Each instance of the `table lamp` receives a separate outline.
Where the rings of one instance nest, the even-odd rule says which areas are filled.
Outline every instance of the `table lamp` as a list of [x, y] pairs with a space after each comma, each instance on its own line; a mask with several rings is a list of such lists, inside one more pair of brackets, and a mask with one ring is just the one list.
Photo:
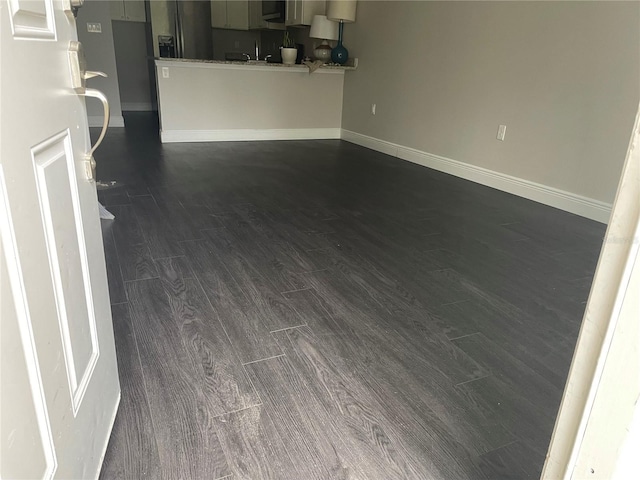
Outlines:
[[330, 60], [332, 51], [331, 47], [328, 43], [328, 40], [338, 40], [338, 23], [328, 20], [325, 15], [315, 15], [312, 21], [309, 36], [312, 38], [321, 39], [322, 43], [315, 48], [314, 53], [315, 58], [325, 63]]
[[334, 63], [344, 64], [348, 58], [348, 51], [343, 45], [343, 27], [344, 23], [351, 23], [355, 22], [356, 16], [356, 0], [331, 0], [327, 2], [327, 18], [332, 21], [339, 22], [339, 32], [338, 43], [331, 53], [331, 58]]

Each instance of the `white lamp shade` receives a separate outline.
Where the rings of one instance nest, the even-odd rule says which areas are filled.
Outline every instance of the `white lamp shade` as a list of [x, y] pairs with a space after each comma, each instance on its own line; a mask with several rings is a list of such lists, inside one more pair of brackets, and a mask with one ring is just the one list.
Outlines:
[[338, 23], [328, 20], [326, 16], [322, 15], [315, 15], [312, 21], [309, 36], [312, 38], [332, 40], [338, 40]]
[[345, 23], [351, 23], [356, 21], [356, 0], [329, 0], [327, 3], [326, 15], [328, 19], [336, 22], [341, 21]]

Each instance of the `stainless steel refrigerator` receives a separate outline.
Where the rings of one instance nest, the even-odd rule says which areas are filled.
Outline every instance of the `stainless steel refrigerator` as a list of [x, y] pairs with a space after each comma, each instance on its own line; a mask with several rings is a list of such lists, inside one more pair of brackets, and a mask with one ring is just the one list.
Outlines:
[[150, 12], [152, 37], [155, 57], [166, 57], [196, 59], [212, 59], [213, 55], [210, 1], [206, 0], [195, 1], [191, 0], [151, 0], [149, 4]]

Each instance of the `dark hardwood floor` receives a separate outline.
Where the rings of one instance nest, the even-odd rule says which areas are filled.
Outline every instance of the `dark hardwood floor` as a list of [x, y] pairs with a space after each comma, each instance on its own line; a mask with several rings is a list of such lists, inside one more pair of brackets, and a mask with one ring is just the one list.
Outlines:
[[102, 221], [122, 393], [122, 400], [103, 466], [102, 478], [232, 479], [535, 479], [540, 475], [605, 229], [604, 225], [340, 141], [236, 142], [208, 144], [159, 144], [156, 120], [145, 114], [126, 115], [127, 129], [112, 129], [96, 156], [101, 180], [118, 180], [120, 187], [99, 192], [100, 201], [117, 216], [115, 221]]

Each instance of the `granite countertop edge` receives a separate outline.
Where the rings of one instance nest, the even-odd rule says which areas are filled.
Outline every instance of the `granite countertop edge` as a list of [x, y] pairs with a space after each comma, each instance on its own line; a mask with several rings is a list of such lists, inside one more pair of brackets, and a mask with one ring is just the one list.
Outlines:
[[[291, 65], [279, 63], [270, 63], [250, 61], [249, 62], [243, 61], [212, 60], [198, 59], [170, 58], [164, 57], [155, 57], [155, 61], [181, 62], [186, 63], [194, 63], [220, 65], [235, 65], [240, 66], [263, 67], [292, 68], [295, 69], [308, 69], [307, 65], [301, 64], [297, 64]], [[349, 66], [324, 64], [318, 68], [324, 70], [326, 69], [335, 70], [355, 70], [357, 67]]]

